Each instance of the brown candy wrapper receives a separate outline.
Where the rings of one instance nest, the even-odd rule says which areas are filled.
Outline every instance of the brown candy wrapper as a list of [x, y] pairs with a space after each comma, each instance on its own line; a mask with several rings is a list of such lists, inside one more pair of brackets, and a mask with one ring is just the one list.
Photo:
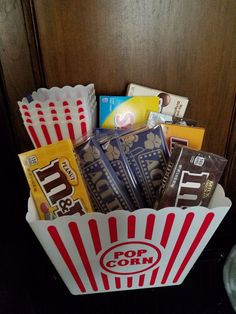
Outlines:
[[182, 146], [176, 145], [171, 155], [159, 192], [159, 201], [156, 205], [156, 209], [173, 206], [184, 208], [192, 206], [203, 206], [207, 207], [210, 201], [217, 184], [219, 181], [226, 165], [227, 161], [225, 158], [208, 152], [198, 151]]

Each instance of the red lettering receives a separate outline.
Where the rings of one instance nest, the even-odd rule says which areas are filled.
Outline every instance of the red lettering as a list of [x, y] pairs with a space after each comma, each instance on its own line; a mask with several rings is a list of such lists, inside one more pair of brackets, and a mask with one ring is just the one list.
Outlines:
[[106, 264], [107, 267], [115, 267], [116, 265], [116, 261], [110, 260], [112, 261], [108, 261]]
[[144, 257], [142, 261], [142, 264], [149, 264], [153, 262], [153, 257]]
[[120, 266], [127, 266], [129, 264], [129, 260], [125, 259], [121, 259], [123, 260], [120, 260], [116, 263]]
[[124, 255], [124, 252], [121, 252], [117, 251], [119, 252], [114, 252], [114, 258], [117, 259], [122, 255]]
[[136, 265], [140, 264], [140, 259], [138, 258], [132, 258], [130, 261], [130, 265]]
[[148, 251], [144, 249], [141, 249], [137, 251], [137, 256], [141, 256], [141, 255], [146, 253]]
[[130, 251], [127, 251], [124, 253], [125, 257], [132, 257], [136, 255], [136, 251], [132, 250], [128, 250]]

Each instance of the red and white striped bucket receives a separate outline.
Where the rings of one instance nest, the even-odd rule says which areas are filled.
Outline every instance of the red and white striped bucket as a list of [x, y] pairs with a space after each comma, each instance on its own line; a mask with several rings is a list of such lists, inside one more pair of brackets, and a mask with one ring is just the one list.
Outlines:
[[166, 286], [181, 284], [231, 206], [231, 201], [225, 197], [222, 187], [218, 185], [209, 208], [199, 207], [194, 207], [183, 210], [175, 207], [168, 208], [157, 211], [150, 209], [141, 209], [131, 213], [126, 211], [115, 211], [108, 214], [92, 213], [82, 216], [77, 215], [60, 217], [52, 221], [38, 220], [36, 211], [33, 201], [29, 197], [28, 210], [26, 218], [32, 229], [65, 283], [72, 294], [84, 294], [142, 288]]

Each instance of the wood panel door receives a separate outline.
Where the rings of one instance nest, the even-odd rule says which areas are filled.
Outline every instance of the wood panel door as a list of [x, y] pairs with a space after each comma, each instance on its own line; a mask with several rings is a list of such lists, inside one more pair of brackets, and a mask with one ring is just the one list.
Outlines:
[[199, 124], [207, 129], [203, 149], [229, 157], [229, 164], [226, 173], [225, 185], [231, 192], [235, 181], [233, 173], [235, 169], [235, 137], [233, 133], [235, 126], [236, 60], [236, 2], [232, 0], [223, 1], [219, 0], [119, 0], [47, 0], [15, 1], [1, 1], [0, 22], [1, 39], [0, 46], [0, 56], [5, 84], [9, 99], [8, 111], [18, 153], [32, 147], [21, 121], [16, 101], [40, 86], [56, 86], [95, 83], [97, 94], [124, 95], [128, 83], [133, 82], [168, 91], [180, 95], [186, 96], [191, 99], [185, 116], [197, 120]]

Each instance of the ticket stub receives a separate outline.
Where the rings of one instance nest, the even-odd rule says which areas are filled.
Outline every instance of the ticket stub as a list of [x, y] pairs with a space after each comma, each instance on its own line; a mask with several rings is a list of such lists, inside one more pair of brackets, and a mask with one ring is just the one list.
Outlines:
[[194, 149], [199, 150], [201, 149], [204, 137], [205, 132], [205, 128], [187, 126], [174, 124], [161, 124], [161, 125], [169, 150], [172, 151], [175, 144], [183, 145]]
[[20, 154], [18, 154], [25, 173], [40, 219], [51, 220], [60, 216], [73, 214], [79, 212], [81, 215], [85, 213], [93, 211], [90, 202], [84, 182], [78, 167], [77, 161], [74, 152], [72, 142], [68, 139]]
[[156, 126], [155, 128], [149, 129], [144, 129], [133, 132], [120, 137], [122, 142], [122, 145], [128, 159], [131, 168], [143, 193], [146, 203], [152, 209], [157, 197], [158, 190], [165, 172], [168, 159], [169, 159], [169, 154], [163, 134], [161, 126]]
[[207, 207], [210, 201], [217, 184], [220, 179], [227, 162], [225, 158], [212, 153], [190, 149], [184, 146], [176, 145], [171, 155], [159, 192], [159, 201], [157, 207], [159, 209], [166, 207], [173, 206], [184, 208], [194, 206], [203, 206]]
[[125, 210], [132, 211], [135, 209], [124, 184], [120, 181], [116, 173], [110, 164], [105, 154], [99, 144], [93, 136], [88, 141], [81, 145], [75, 147], [76, 155], [77, 153], [80, 163], [80, 167], [82, 171], [90, 195], [94, 210], [99, 212], [106, 213], [115, 210]]
[[176, 95], [163, 91], [132, 83], [128, 85], [126, 95], [129, 96], [157, 96], [162, 99], [162, 106], [160, 109], [161, 113], [175, 116], [179, 117], [183, 117], [185, 113], [188, 103], [188, 98], [181, 96]]
[[150, 111], [158, 112], [160, 108], [160, 101], [159, 97], [149, 96], [140, 97], [120, 96], [100, 96], [99, 101], [99, 126], [105, 128], [125, 128], [129, 127], [133, 125], [138, 125], [145, 124], [147, 121], [148, 115]]

